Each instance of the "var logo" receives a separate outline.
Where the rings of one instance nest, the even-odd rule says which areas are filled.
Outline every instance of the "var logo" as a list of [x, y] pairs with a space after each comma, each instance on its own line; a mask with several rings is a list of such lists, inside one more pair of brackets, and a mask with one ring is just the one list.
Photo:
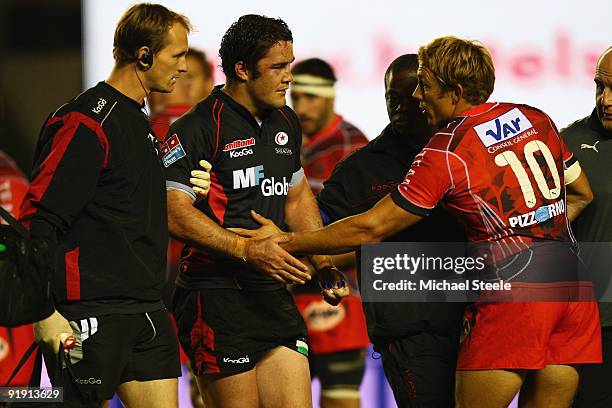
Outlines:
[[486, 148], [497, 143], [518, 135], [533, 127], [531, 123], [526, 117], [518, 108], [515, 108], [495, 119], [473, 127]]
[[289, 184], [285, 176], [281, 179], [283, 181], [277, 180], [273, 177], [269, 178], [264, 178], [264, 165], [259, 165], [257, 166], [248, 168], [243, 170], [241, 169], [233, 171], [233, 188], [238, 189], [247, 188], [255, 186], [260, 186], [263, 196], [279, 196], [288, 194]]

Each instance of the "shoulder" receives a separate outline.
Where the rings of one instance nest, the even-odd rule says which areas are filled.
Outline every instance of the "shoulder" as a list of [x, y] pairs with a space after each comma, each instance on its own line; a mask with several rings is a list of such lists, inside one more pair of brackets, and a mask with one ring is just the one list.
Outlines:
[[275, 109], [274, 113], [276, 117], [282, 121], [286, 121], [289, 125], [292, 130], [301, 133], [301, 128], [297, 114], [289, 106], [285, 105], [281, 107], [276, 109]]
[[560, 132], [564, 139], [566, 140], [584, 135], [584, 133], [590, 130], [588, 124], [589, 116], [580, 119], [575, 121], [566, 127], [561, 130]]
[[169, 129], [169, 133], [176, 133], [176, 132], [187, 135], [198, 134], [207, 129], [216, 127], [220, 120], [220, 116], [223, 112], [221, 104], [217, 98], [211, 96], [198, 103], [187, 112], [173, 122]]
[[62, 105], [50, 115], [50, 120], [67, 122], [72, 121], [81, 121], [81, 122], [102, 124], [109, 116], [118, 101], [110, 94], [103, 91], [98, 85], [89, 89], [78, 95], [71, 100]]

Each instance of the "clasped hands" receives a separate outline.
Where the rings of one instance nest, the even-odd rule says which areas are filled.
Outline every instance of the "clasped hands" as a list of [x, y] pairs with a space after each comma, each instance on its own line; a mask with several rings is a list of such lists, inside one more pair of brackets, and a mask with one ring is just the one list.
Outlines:
[[[291, 241], [293, 235], [284, 232], [274, 224], [274, 222], [251, 210], [251, 216], [261, 227], [251, 230], [240, 228], [229, 228], [227, 229], [246, 239], [240, 257], [261, 272], [270, 276], [277, 281], [287, 284], [292, 283], [303, 284], [312, 278], [306, 265], [283, 249], [283, 245]], [[342, 272], [333, 266], [326, 266], [316, 270], [316, 275], [322, 296], [329, 304], [336, 305], [350, 293], [346, 278]], [[201, 198], [205, 198], [210, 190], [210, 173], [212, 165], [203, 159], [199, 163], [203, 170], [192, 170], [190, 181], [193, 191]]]

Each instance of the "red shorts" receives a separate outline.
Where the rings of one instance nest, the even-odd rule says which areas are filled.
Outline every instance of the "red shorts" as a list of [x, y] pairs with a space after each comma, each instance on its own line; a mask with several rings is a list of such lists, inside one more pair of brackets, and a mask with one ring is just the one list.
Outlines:
[[597, 302], [514, 302], [492, 303], [481, 302], [467, 308], [464, 319], [464, 329], [468, 332], [462, 341], [457, 366], [457, 370], [526, 369], [541, 369], [548, 365], [591, 363], [602, 363], [601, 332]]
[[296, 305], [303, 317], [307, 327], [310, 352], [314, 354], [323, 354], [364, 348], [369, 345], [364, 313], [361, 304], [360, 297], [353, 295], [346, 296], [338, 306], [332, 306], [326, 303], [320, 294], [295, 294], [294, 298]]

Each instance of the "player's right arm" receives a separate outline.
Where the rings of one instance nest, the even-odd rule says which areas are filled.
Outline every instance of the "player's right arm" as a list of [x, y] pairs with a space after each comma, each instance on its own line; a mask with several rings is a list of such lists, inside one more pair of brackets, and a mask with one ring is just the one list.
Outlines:
[[[190, 179], [194, 170], [200, 170], [200, 158], [206, 158], [210, 160], [214, 153], [215, 146], [211, 142], [212, 138], [207, 138], [206, 130], [197, 123], [197, 118], [187, 115], [175, 122], [169, 131], [164, 149], [172, 148], [169, 144], [174, 140], [174, 146], [180, 146], [180, 153], [174, 155], [172, 164], [168, 164], [168, 158], [172, 156], [171, 152], [162, 151], [162, 154], [170, 155], [163, 158], [166, 167], [168, 212], [168, 225], [170, 234], [175, 238], [195, 248], [208, 252], [210, 251], [248, 263], [258, 270], [283, 283], [303, 283], [310, 278], [305, 265], [269, 240], [248, 240], [222, 227], [201, 211], [194, 207], [196, 195], [192, 189]], [[277, 237], [278, 242], [282, 242], [283, 238]]]
[[[171, 190], [167, 192], [168, 208], [168, 225], [170, 234], [175, 238], [193, 247], [226, 255], [248, 263], [282, 283], [303, 283], [310, 278], [306, 266], [285, 251], [279, 251], [278, 246], [267, 240], [250, 240], [242, 237], [221, 227], [207, 216], [193, 206], [192, 198], [180, 190]], [[282, 238], [278, 237], [275, 242], [283, 242]]]

